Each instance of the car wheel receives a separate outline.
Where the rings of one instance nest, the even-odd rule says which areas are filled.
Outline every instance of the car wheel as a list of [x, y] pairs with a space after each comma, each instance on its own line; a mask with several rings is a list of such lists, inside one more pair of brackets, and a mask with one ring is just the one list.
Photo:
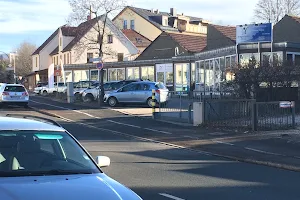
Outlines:
[[78, 92], [74, 94], [75, 100], [79, 101], [81, 99], [80, 96], [80, 92], [79, 94]]
[[116, 106], [118, 102], [116, 98], [115, 97], [111, 97], [108, 99], [108, 103], [111, 107], [115, 107]]
[[44, 95], [42, 96], [46, 96], [48, 93], [45, 89], [42, 94]]
[[94, 99], [92, 94], [88, 94], [83, 98], [84, 102], [88, 103], [93, 101]]
[[[151, 109], [152, 107], [152, 98], [148, 98], [147, 103], [147, 104]], [[155, 101], [156, 103], [156, 100]]]

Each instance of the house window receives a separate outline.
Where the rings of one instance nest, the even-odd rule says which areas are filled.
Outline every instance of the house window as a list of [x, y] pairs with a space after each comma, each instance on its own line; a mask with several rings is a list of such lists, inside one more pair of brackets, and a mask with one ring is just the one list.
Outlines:
[[38, 58], [36, 56], [36, 69], [38, 66]]
[[111, 44], [113, 43], [113, 35], [108, 35], [108, 43]]
[[88, 59], [93, 58], [93, 53], [87, 53], [87, 63], [91, 63], [93, 62], [89, 62], [91, 61]]
[[64, 62], [62, 63], [66, 64], [66, 54], [64, 54]]
[[123, 29], [127, 29], [128, 28], [127, 25], [127, 20], [124, 20], [123, 23]]
[[71, 55], [71, 53], [69, 54], [70, 58], [69, 57], [70, 61], [69, 64], [72, 64]]
[[118, 61], [120, 62], [124, 60], [124, 53], [118, 53]]
[[135, 22], [136, 21], [132, 20], [130, 22], [130, 29], [135, 30]]

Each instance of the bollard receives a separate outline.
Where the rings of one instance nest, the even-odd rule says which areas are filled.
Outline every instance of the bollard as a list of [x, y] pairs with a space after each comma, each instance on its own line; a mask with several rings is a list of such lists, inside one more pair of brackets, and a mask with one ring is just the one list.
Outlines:
[[156, 106], [155, 99], [155, 89], [152, 89], [152, 118], [155, 119], [155, 104]]

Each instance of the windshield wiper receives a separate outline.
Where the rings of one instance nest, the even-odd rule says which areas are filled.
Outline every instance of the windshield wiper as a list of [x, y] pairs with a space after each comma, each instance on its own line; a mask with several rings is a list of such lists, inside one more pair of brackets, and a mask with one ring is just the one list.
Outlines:
[[40, 172], [36, 172], [43, 175], [65, 175], [80, 174], [92, 174], [92, 172], [90, 171], [77, 171], [67, 170], [63, 170], [57, 169], [59, 170], [52, 170]]

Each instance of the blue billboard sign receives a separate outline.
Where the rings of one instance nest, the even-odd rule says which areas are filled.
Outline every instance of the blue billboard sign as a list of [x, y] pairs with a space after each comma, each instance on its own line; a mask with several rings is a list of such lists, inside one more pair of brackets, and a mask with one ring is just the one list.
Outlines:
[[270, 23], [265, 23], [263, 24], [256, 24], [242, 25], [238, 25], [236, 28], [236, 42], [237, 44], [242, 43], [251, 43], [268, 42], [272, 42], [272, 24]]

